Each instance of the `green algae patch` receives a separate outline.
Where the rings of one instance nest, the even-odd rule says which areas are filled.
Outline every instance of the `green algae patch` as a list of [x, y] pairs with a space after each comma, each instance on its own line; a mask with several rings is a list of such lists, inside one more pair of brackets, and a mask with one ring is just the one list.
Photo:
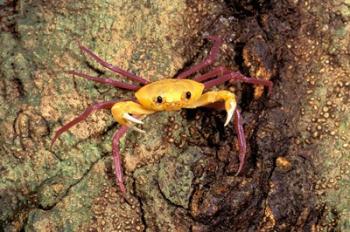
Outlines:
[[186, 150], [182, 152], [178, 152], [175, 154], [166, 156], [160, 161], [158, 170], [158, 180], [159, 188], [163, 195], [170, 201], [174, 204], [188, 209], [189, 204], [189, 200], [193, 190], [193, 182], [194, 176], [191, 169], [192, 165], [197, 162], [201, 155], [201, 153], [198, 149], [190, 147]]

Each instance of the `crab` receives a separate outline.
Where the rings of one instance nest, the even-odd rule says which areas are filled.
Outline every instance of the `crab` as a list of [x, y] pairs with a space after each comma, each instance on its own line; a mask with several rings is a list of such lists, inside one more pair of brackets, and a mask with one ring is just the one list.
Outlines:
[[[104, 67], [130, 80], [138, 83], [138, 85], [123, 82], [113, 79], [96, 77], [75, 71], [68, 71], [67, 73], [84, 78], [88, 80], [127, 90], [135, 91], [135, 99], [127, 100], [114, 100], [96, 103], [90, 106], [81, 114], [57, 130], [51, 141], [51, 147], [60, 135], [78, 123], [84, 120], [95, 111], [103, 109], [110, 109], [114, 118], [121, 126], [113, 135], [112, 147], [114, 170], [116, 178], [116, 182], [122, 194], [125, 195], [126, 189], [123, 180], [123, 172], [119, 147], [121, 137], [125, 135], [128, 129], [131, 128], [142, 133], [146, 132], [135, 125], [139, 124], [143, 124], [142, 118], [148, 115], [163, 111], [177, 111], [183, 109], [191, 109], [206, 106], [211, 106], [215, 108], [225, 109], [227, 113], [226, 121], [224, 122], [224, 126], [228, 125], [232, 118], [234, 118], [234, 125], [238, 139], [239, 161], [239, 165], [236, 176], [242, 171], [244, 164], [247, 148], [242, 119], [239, 111], [234, 93], [224, 90], [203, 92], [213, 87], [229, 81], [249, 83], [268, 87], [269, 95], [272, 89], [272, 81], [246, 77], [238, 72], [233, 71], [223, 66], [219, 66], [204, 74], [196, 76], [192, 80], [187, 78], [215, 62], [218, 56], [220, 48], [223, 43], [223, 39], [218, 36], [207, 36], [206, 38], [214, 43], [213, 44], [208, 56], [201, 62], [186, 70], [178, 75], [174, 78], [168, 78], [152, 82], [134, 74], [113, 65], [105, 61], [88, 48], [79, 43], [79, 47], [82, 53], [88, 55], [98, 63]], [[214, 103], [225, 103], [220, 105]]]

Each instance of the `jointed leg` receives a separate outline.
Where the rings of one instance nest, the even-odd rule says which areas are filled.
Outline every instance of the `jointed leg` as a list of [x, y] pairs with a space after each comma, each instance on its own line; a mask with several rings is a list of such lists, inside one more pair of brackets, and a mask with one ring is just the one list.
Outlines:
[[242, 119], [239, 111], [236, 108], [234, 115], [234, 124], [237, 135], [238, 140], [239, 154], [239, 167], [237, 172], [236, 175], [238, 175], [241, 171], [244, 165], [246, 152], [246, 141], [244, 132]]
[[80, 44], [79, 45], [79, 46], [82, 52], [87, 54], [91, 56], [94, 60], [103, 66], [111, 70], [112, 71], [128, 78], [131, 80], [144, 84], [146, 84], [150, 82], [132, 73], [122, 69], [109, 63], [105, 61], [88, 48]]
[[117, 130], [113, 137], [112, 146], [113, 160], [115, 172], [116, 180], [117, 185], [118, 185], [120, 190], [125, 198], [126, 189], [124, 184], [123, 181], [123, 172], [121, 162], [120, 152], [120, 148], [119, 146], [121, 137], [127, 132], [128, 128], [126, 125], [123, 126]]
[[227, 112], [227, 118], [225, 123], [225, 127], [227, 125], [233, 115], [234, 115], [234, 125], [237, 135], [238, 140], [239, 156], [239, 167], [236, 176], [240, 173], [244, 165], [245, 158], [246, 152], [246, 142], [244, 133], [243, 124], [239, 111], [236, 107], [236, 103], [235, 96], [231, 92], [223, 90], [224, 91], [211, 91], [203, 94], [201, 98], [189, 108], [195, 108], [201, 106], [208, 106], [213, 107], [217, 109], [222, 109], [223, 105], [219, 104], [214, 104], [224, 101], [224, 108]]
[[90, 75], [74, 71], [68, 71], [67, 73], [81, 77], [86, 79], [89, 80], [104, 84], [111, 85], [111, 86], [123, 89], [131, 90], [135, 91], [139, 89], [141, 87], [134, 85], [130, 84], [107, 78], [102, 78], [90, 76]]
[[56, 132], [54, 136], [51, 141], [51, 145], [50, 149], [58, 137], [63, 133], [68, 130], [75, 125], [80, 122], [84, 120], [92, 113], [97, 110], [104, 109], [109, 109], [118, 101], [114, 100], [112, 101], [103, 102], [99, 103], [96, 103], [87, 108], [84, 112], [74, 119], [66, 124], [56, 131]]
[[[154, 113], [155, 112], [145, 109], [139, 104], [135, 102], [131, 101], [123, 101], [125, 102], [120, 102], [113, 105], [112, 109], [112, 114], [114, 118], [118, 123], [123, 126], [114, 134], [113, 139], [112, 147], [114, 164], [115, 168], [116, 181], [125, 199], [125, 195], [126, 191], [123, 181], [123, 173], [122, 169], [121, 162], [119, 147], [121, 137], [125, 134], [129, 126], [140, 132], [145, 132], [140, 129], [133, 127], [133, 123], [143, 124], [143, 122], [137, 118], [138, 116], [142, 116]], [[136, 115], [136, 119], [135, 117], [131, 116], [131, 114]]]
[[187, 78], [187, 77], [203, 68], [214, 63], [217, 58], [217, 56], [219, 52], [220, 46], [222, 45], [223, 41], [220, 37], [214, 36], [208, 36], [207, 38], [215, 43], [211, 49], [210, 53], [207, 58], [200, 63], [196, 65], [181, 73], [179, 74], [181, 75], [177, 76], [178, 79], [182, 79]]
[[218, 66], [220, 67], [217, 67], [213, 70], [206, 73], [202, 75], [196, 77], [192, 80], [199, 82], [203, 82], [207, 80], [211, 79], [215, 77], [219, 77], [229, 73], [231, 72], [233, 72], [222, 66]]
[[267, 80], [253, 78], [249, 78], [245, 76], [238, 72], [232, 72], [225, 74], [223, 76], [219, 76], [219, 77], [208, 81], [204, 83], [205, 87], [205, 89], [211, 88], [212, 87], [223, 83], [227, 81], [238, 81], [251, 84], [267, 86], [269, 94], [271, 94], [272, 90], [273, 83], [271, 81]]

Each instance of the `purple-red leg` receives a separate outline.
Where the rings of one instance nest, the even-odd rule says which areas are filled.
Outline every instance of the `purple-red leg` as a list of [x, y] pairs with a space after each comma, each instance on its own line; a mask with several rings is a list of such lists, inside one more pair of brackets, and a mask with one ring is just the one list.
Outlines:
[[242, 119], [240, 113], [238, 109], [236, 109], [234, 115], [234, 124], [237, 135], [238, 140], [239, 154], [239, 167], [237, 172], [236, 175], [238, 175], [241, 171], [244, 165], [246, 152], [247, 149], [245, 136], [244, 132]]
[[205, 89], [211, 88], [212, 87], [223, 83], [230, 80], [231, 81], [238, 81], [251, 84], [267, 86], [269, 94], [271, 94], [272, 90], [273, 83], [271, 81], [267, 80], [260, 79], [254, 78], [249, 78], [245, 76], [238, 72], [231, 72], [229, 73], [219, 77], [212, 80], [210, 80], [204, 83], [205, 87]]
[[150, 82], [132, 73], [122, 69], [109, 63], [105, 61], [88, 48], [84, 46], [79, 43], [79, 46], [82, 52], [87, 54], [89, 55], [96, 61], [103, 66], [111, 70], [112, 71], [128, 78], [131, 80], [144, 84], [148, 84]]
[[206, 73], [202, 75], [196, 77], [192, 80], [199, 82], [202, 82], [215, 77], [219, 77], [226, 74], [230, 73], [231, 71], [224, 67], [222, 66], [218, 66], [220, 67], [217, 67], [213, 70]]
[[112, 148], [114, 165], [115, 171], [116, 181], [123, 196], [126, 200], [125, 196], [126, 190], [125, 186], [123, 182], [123, 172], [121, 163], [121, 159], [120, 155], [119, 146], [121, 137], [127, 132], [128, 128], [126, 125], [120, 127], [116, 132], [113, 137]]
[[183, 79], [187, 77], [205, 67], [214, 63], [217, 58], [220, 48], [221, 44], [222, 46], [223, 41], [220, 37], [216, 36], [209, 36], [206, 38], [214, 42], [214, 44], [207, 58], [200, 63], [196, 65], [181, 73], [176, 77], [179, 79]]
[[56, 132], [52, 140], [51, 139], [51, 144], [50, 149], [58, 137], [63, 133], [68, 130], [75, 125], [80, 122], [84, 120], [93, 112], [97, 110], [104, 109], [109, 109], [118, 101], [114, 100], [115, 101], [100, 102], [102, 103], [96, 103], [88, 107], [84, 112], [74, 119], [66, 124], [56, 131]]
[[135, 91], [139, 89], [141, 87], [134, 85], [130, 84], [107, 78], [102, 78], [90, 76], [90, 75], [74, 71], [69, 71], [66, 73], [74, 75], [96, 82], [104, 84], [111, 85], [111, 86], [123, 89], [131, 90]]
[[[237, 136], [238, 141], [239, 159], [239, 167], [237, 172], [236, 173], [236, 177], [240, 173], [244, 166], [246, 153], [247, 149], [246, 141], [243, 126], [243, 121], [240, 113], [238, 109], [236, 107], [234, 114], [234, 125]], [[216, 102], [206, 105], [205, 107], [213, 108], [219, 110], [225, 109], [224, 104], [223, 102]]]
[[[120, 154], [119, 149], [120, 139], [127, 131], [128, 127], [126, 126], [122, 126], [121, 128], [117, 130], [113, 137], [112, 147], [113, 157], [115, 169], [116, 181], [122, 193], [124, 198], [126, 199], [125, 197], [126, 189], [123, 182], [123, 174], [122, 170]], [[92, 113], [97, 110], [104, 109], [110, 109], [114, 104], [118, 102], [118, 101], [113, 100], [115, 101], [110, 101], [98, 103], [94, 104], [89, 107], [81, 114], [68, 123], [63, 126], [58, 130], [56, 131], [55, 135], [51, 141], [51, 146], [52, 146], [58, 137], [64, 132], [68, 130], [75, 125], [80, 122], [84, 120]]]

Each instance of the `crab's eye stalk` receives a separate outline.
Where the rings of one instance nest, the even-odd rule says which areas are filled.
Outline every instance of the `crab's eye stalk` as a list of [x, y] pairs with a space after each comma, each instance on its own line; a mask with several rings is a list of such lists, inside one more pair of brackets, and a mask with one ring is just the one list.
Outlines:
[[188, 99], [188, 101], [191, 97], [191, 92], [189, 91], [187, 91], [185, 95], [186, 99]]
[[156, 102], [159, 104], [163, 102], [163, 100], [161, 96], [159, 96], [156, 98]]

